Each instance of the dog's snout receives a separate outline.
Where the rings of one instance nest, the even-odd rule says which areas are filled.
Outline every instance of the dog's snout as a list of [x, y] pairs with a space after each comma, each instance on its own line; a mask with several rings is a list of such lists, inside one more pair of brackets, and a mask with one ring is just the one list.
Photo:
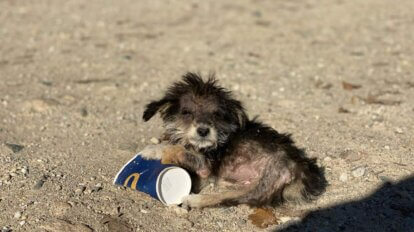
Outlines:
[[205, 137], [209, 134], [210, 130], [208, 127], [198, 127], [197, 130], [198, 135], [202, 137]]

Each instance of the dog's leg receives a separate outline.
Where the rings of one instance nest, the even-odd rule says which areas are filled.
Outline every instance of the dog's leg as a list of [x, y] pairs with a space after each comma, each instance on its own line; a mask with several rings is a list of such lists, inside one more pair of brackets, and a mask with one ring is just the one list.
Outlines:
[[202, 178], [206, 178], [210, 175], [211, 171], [211, 166], [207, 159], [202, 155], [193, 153], [187, 150], [181, 145], [173, 145], [164, 148], [163, 151], [161, 162], [165, 164], [176, 164], [191, 171], [195, 173]]
[[166, 144], [160, 143], [162, 144], [148, 145], [139, 153], [142, 158], [149, 160], [161, 160], [161, 159], [163, 155], [163, 150], [167, 144]]
[[174, 145], [163, 142], [163, 143], [152, 145], [147, 145], [140, 153], [141, 156], [145, 159], [152, 160], [150, 159], [155, 159], [160, 160], [164, 164], [179, 164], [184, 158], [184, 154], [186, 151], [184, 147], [180, 145]]
[[186, 149], [183, 146], [179, 145], [167, 145], [169, 146], [164, 146], [162, 149], [162, 155], [161, 162], [164, 164], [180, 164], [185, 158]]
[[164, 143], [160, 143], [162, 144], [149, 145], [142, 150], [140, 154], [143, 158], [148, 159], [154, 159], [161, 160], [161, 163], [166, 164], [175, 164], [187, 169], [195, 173], [202, 178], [206, 178], [210, 175], [211, 171], [211, 166], [207, 159], [200, 154], [195, 154], [190, 152], [180, 145], [175, 145]]
[[204, 179], [209, 177], [211, 173], [211, 165], [210, 163], [203, 155], [199, 154], [194, 154], [189, 152], [185, 152], [180, 164], [181, 165], [186, 168], [194, 172], [199, 176]]
[[239, 198], [247, 194], [249, 190], [248, 188], [241, 190], [226, 191], [226, 192], [210, 194], [193, 194], [188, 196], [183, 199], [183, 206], [189, 207], [192, 208], [201, 208], [205, 207], [218, 205], [224, 202], [225, 201]]

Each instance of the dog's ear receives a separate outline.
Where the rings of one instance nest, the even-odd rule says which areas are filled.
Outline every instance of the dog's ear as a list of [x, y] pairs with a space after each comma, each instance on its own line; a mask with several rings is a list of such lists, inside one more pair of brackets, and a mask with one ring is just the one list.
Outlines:
[[147, 121], [153, 117], [157, 112], [161, 112], [166, 110], [170, 105], [170, 101], [164, 98], [158, 101], [154, 101], [146, 105], [145, 110], [143, 114], [143, 120], [146, 121]]
[[240, 101], [235, 100], [231, 100], [229, 105], [232, 110], [233, 114], [233, 116], [236, 120], [237, 121], [240, 128], [243, 128], [248, 120], [248, 117], [243, 106], [242, 105]]
[[239, 125], [240, 128], [244, 128], [245, 125], [248, 119], [248, 117], [244, 109], [243, 108], [242, 106], [241, 108], [240, 108], [236, 110], [237, 114], [237, 117]]

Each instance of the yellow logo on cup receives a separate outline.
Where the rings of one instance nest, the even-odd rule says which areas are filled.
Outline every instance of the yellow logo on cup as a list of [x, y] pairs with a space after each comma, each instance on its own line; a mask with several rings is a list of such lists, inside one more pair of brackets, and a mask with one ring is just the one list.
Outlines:
[[137, 184], [139, 179], [140, 175], [139, 173], [134, 173], [129, 176], [128, 177], [125, 181], [124, 184], [125, 187], [128, 187], [128, 183], [132, 177], [132, 180], [133, 178], [130, 188], [137, 190], [136, 187]]

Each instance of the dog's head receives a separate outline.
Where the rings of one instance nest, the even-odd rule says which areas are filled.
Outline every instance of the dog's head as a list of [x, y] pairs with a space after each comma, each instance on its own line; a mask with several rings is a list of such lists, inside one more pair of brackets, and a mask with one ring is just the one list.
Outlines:
[[202, 151], [213, 150], [227, 142], [232, 133], [243, 127], [248, 118], [240, 102], [232, 98], [230, 91], [219, 86], [212, 75], [206, 82], [198, 75], [194, 73], [188, 73], [184, 75], [182, 80], [173, 84], [168, 90], [163, 98], [157, 101], [153, 101], [147, 105], [142, 118], [147, 121], [159, 112], [164, 123], [166, 134], [172, 142], [190, 146], [197, 150]]

